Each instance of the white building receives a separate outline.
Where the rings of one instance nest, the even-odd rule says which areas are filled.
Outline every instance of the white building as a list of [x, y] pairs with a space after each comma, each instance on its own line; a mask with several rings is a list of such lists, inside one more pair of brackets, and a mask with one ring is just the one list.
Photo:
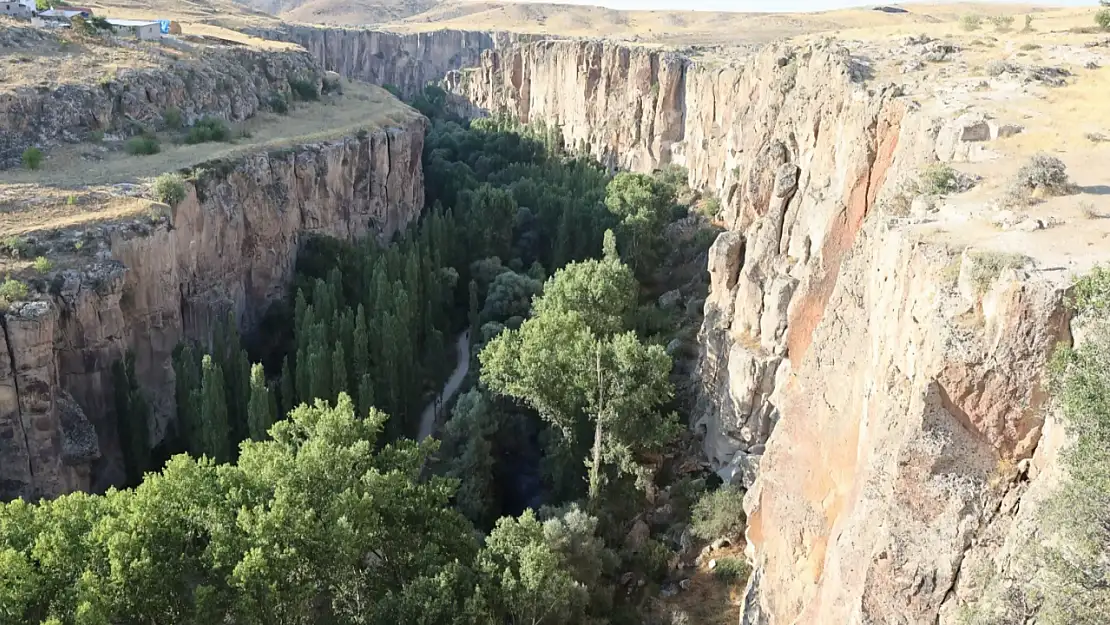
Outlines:
[[5, 15], [28, 19], [32, 17], [36, 11], [36, 4], [35, 0], [0, 0], [0, 14]]
[[136, 37], [141, 40], [153, 40], [161, 38], [161, 27], [158, 21], [107, 18], [107, 22], [114, 27], [119, 34], [131, 35]]

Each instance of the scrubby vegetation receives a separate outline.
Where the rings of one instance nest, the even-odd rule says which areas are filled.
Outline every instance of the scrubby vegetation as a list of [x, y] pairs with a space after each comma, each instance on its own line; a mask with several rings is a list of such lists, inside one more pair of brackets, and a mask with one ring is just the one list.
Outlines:
[[175, 107], [169, 107], [163, 111], [163, 120], [167, 128], [174, 129], [180, 129], [184, 122], [183, 116], [181, 110]]
[[921, 193], [933, 195], [943, 195], [959, 191], [959, 177], [957, 172], [949, 165], [945, 163], [935, 163], [928, 166], [921, 175], [920, 188]]
[[173, 206], [179, 203], [185, 199], [186, 192], [184, 179], [178, 174], [174, 173], [166, 173], [158, 176], [155, 180], [153, 189], [156, 199], [160, 202]]
[[735, 557], [725, 557], [717, 561], [713, 571], [714, 575], [723, 582], [731, 584], [746, 581], [751, 573], [751, 568], [747, 561], [743, 559]]
[[42, 161], [44, 157], [42, 150], [36, 147], [28, 147], [23, 151], [21, 159], [24, 167], [30, 170], [38, 170], [41, 166]]
[[982, 16], [973, 14], [969, 14], [961, 17], [959, 21], [961, 28], [967, 31], [975, 31], [980, 29], [982, 25]]
[[711, 540], [723, 537], [735, 538], [743, 534], [746, 518], [743, 508], [743, 491], [738, 488], [726, 486], [703, 495], [694, 506], [691, 527], [695, 535], [707, 540]]
[[6, 309], [11, 303], [27, 299], [29, 291], [26, 284], [10, 277], [6, 277], [0, 285], [0, 308]]
[[185, 142], [190, 145], [208, 142], [227, 141], [231, 140], [231, 132], [227, 122], [219, 118], [211, 117], [204, 117], [197, 121], [189, 130], [185, 138]]
[[288, 81], [293, 98], [303, 101], [314, 101], [319, 99], [319, 90], [315, 81], [303, 78], [295, 78]]
[[1058, 158], [1044, 154], [1039, 154], [1032, 157], [1029, 162], [1022, 166], [1011, 182], [1009, 194], [1011, 200], [1017, 203], [1027, 204], [1046, 197], [1064, 195], [1072, 191], [1065, 164]]
[[979, 293], [984, 293], [989, 290], [992, 283], [1007, 269], [1017, 269], [1025, 265], [1028, 259], [1024, 255], [990, 251], [972, 252], [969, 257], [971, 264], [969, 271], [971, 281]]
[[128, 154], [135, 155], [151, 155], [159, 153], [161, 149], [160, 143], [156, 136], [149, 134], [144, 134], [129, 139], [125, 144], [125, 150]]
[[33, 264], [35, 271], [41, 274], [48, 273], [54, 267], [50, 260], [43, 256], [37, 256]]

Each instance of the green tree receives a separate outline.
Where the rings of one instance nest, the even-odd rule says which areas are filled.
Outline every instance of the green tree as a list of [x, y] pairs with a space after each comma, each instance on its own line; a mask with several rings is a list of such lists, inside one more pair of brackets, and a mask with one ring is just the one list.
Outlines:
[[333, 376], [332, 390], [337, 393], [348, 393], [350, 389], [346, 366], [346, 357], [342, 342], [336, 341], [334, 350], [332, 354]]
[[272, 394], [266, 383], [264, 368], [259, 362], [252, 366], [250, 374], [250, 397], [248, 409], [248, 422], [251, 439], [257, 441], [265, 440], [268, 431], [275, 420], [274, 407]]
[[619, 233], [623, 240], [623, 246], [632, 265], [640, 275], [646, 275], [655, 269], [662, 232], [674, 203], [674, 188], [650, 176], [625, 172], [616, 175], [607, 187], [605, 203], [609, 210], [620, 219]]
[[203, 445], [201, 451], [219, 463], [228, 462], [231, 458], [230, 430], [228, 420], [228, 405], [226, 400], [224, 374], [219, 364], [215, 362], [211, 355], [206, 354], [201, 360], [201, 384], [196, 404], [200, 413], [200, 420], [203, 425], [201, 435]]
[[296, 397], [294, 388], [295, 382], [290, 369], [288, 356], [284, 356], [282, 363], [280, 386], [280, 394], [281, 398], [279, 414], [275, 414], [275, 418], [285, 415], [295, 407]]
[[544, 527], [529, 509], [518, 519], [508, 517], [500, 519], [489, 536], [478, 560], [480, 569], [497, 591], [492, 598], [503, 615], [514, 625], [554, 625], [580, 622], [589, 599], [587, 590], [575, 580], [566, 567], [564, 557], [547, 543], [544, 533]]
[[[480, 317], [481, 322], [495, 321], [502, 322], [511, 317], [518, 316], [524, 317], [528, 315], [530, 311], [533, 297], [542, 290], [542, 283], [524, 275], [512, 272], [508, 272], [498, 275], [490, 286]], [[470, 326], [475, 327], [473, 320]]]
[[600, 336], [610, 336], [630, 327], [632, 314], [635, 309], [638, 284], [630, 269], [619, 261], [607, 259], [572, 263], [556, 272], [543, 288], [543, 296], [536, 300], [534, 314], [540, 316], [550, 311], [572, 311], [580, 314], [591, 331]]
[[471, 280], [468, 287], [469, 297], [468, 316], [470, 336], [470, 342], [473, 346], [479, 339], [479, 332], [481, 324], [481, 319], [479, 310], [478, 289], [476, 281]]
[[136, 484], [140, 482], [145, 471], [150, 469], [150, 448], [148, 423], [149, 417], [149, 406], [139, 387], [135, 374], [133, 355], [127, 354], [124, 359], [116, 361], [112, 366], [115, 406], [117, 418], [117, 424], [127, 477], [129, 484]]

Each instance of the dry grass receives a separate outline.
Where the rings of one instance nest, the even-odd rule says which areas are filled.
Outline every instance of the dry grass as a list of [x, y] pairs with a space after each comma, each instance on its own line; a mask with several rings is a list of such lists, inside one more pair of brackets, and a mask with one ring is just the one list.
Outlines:
[[241, 156], [248, 153], [278, 149], [292, 145], [315, 142], [352, 134], [361, 129], [371, 129], [402, 124], [414, 118], [418, 113], [398, 102], [382, 88], [362, 83], [346, 83], [343, 95], [293, 107], [288, 115], [261, 114], [233, 128], [233, 137], [247, 130], [252, 137], [229, 143], [212, 142], [190, 145], [173, 143], [181, 134], [171, 132], [161, 133], [162, 152], [147, 156], [132, 156], [123, 151], [121, 141], [105, 142], [101, 145], [84, 144], [65, 145], [46, 151], [47, 157], [39, 171], [19, 169], [0, 171], [0, 185], [45, 185], [63, 188], [137, 181], [209, 160]]
[[384, 90], [372, 85], [346, 83], [343, 95], [329, 103], [328, 97], [319, 102], [296, 105], [287, 116], [262, 114], [237, 127], [236, 131], [249, 130], [251, 137], [231, 143], [175, 144], [171, 135], [163, 134], [161, 153], [148, 156], [132, 156], [123, 151], [121, 140], [100, 145], [81, 144], [64, 146], [48, 151], [42, 169], [35, 171], [17, 169], [0, 172], [0, 234], [5, 237], [127, 219], [148, 212], [155, 203], [145, 198], [128, 197], [128, 188], [112, 186], [121, 183], [145, 183], [159, 174], [182, 169], [213, 159], [229, 158], [352, 135], [363, 129], [370, 130], [407, 123], [418, 114], [393, 98]]
[[[708, 567], [708, 562], [694, 570], [690, 576], [691, 583], [689, 588], [672, 597], [659, 600], [659, 608], [664, 612], [673, 610], [683, 612], [689, 616], [688, 622], [692, 625], [731, 625], [739, 621], [739, 604], [746, 580], [741, 580], [734, 584], [727, 584], [719, 580]], [[742, 542], [741, 545], [715, 551], [712, 557], [718, 559], [732, 557], [744, 559]]]

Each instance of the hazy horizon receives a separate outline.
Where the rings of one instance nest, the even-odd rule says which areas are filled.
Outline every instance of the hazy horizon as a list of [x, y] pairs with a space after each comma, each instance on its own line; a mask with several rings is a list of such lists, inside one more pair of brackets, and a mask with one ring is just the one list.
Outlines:
[[[560, 4], [590, 5], [622, 10], [685, 10], [759, 12], [789, 12], [820, 11], [844, 8], [886, 5], [908, 5], [911, 11], [914, 1], [902, 2], [865, 2], [849, 0], [514, 0], [518, 2], [544, 2]], [[1050, 0], [1042, 2], [1015, 2], [1003, 0], [977, 0], [984, 3], [1013, 4], [1030, 4], [1044, 6], [1095, 6], [1099, 3], [1095, 0]], [[925, 3], [934, 4], [956, 3], [955, 1], [935, 0], [918, 0]]]

